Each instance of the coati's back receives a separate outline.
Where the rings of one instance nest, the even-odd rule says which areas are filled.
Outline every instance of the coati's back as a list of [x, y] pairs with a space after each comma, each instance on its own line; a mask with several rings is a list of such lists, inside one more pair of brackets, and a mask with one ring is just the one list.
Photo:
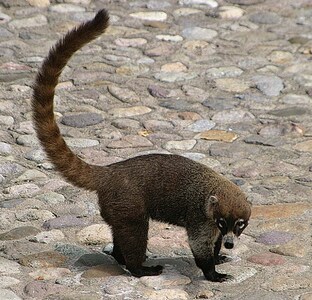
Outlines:
[[[240, 205], [248, 207], [245, 196], [239, 188], [232, 182], [206, 166], [179, 155], [159, 154], [151, 154], [136, 157], [120, 162], [113, 164], [109, 166], [110, 176], [101, 190], [99, 199], [104, 215], [111, 205], [107, 200], [112, 197], [114, 204], [119, 198], [118, 206], [137, 210], [141, 207], [146, 207], [149, 216], [160, 221], [168, 222], [174, 224], [184, 226], [190, 216], [192, 208], [204, 207], [205, 201], [211, 195], [217, 195], [224, 214], [232, 213]], [[113, 190], [115, 195], [111, 196]]]

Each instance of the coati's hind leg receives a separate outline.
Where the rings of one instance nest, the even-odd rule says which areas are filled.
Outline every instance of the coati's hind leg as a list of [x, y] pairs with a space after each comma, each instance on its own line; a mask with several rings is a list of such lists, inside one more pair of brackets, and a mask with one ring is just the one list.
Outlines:
[[161, 274], [163, 267], [159, 265], [147, 267], [142, 265], [145, 259], [145, 254], [147, 246], [148, 230], [148, 219], [144, 220], [145, 221], [136, 220], [128, 224], [125, 219], [122, 227], [113, 227], [113, 231], [114, 241], [117, 247], [114, 246], [114, 249], [112, 254], [118, 262], [120, 261], [125, 263], [126, 267], [131, 274], [136, 277], [149, 276], [153, 276]]
[[215, 244], [214, 249], [214, 255], [215, 263], [216, 265], [225, 263], [231, 261], [231, 258], [227, 257], [229, 256], [219, 254], [222, 244], [222, 235], [220, 234]]

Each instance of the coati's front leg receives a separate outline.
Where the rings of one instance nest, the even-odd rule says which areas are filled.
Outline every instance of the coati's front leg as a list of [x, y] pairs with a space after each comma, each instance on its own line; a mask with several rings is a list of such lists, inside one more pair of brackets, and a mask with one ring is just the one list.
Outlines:
[[222, 244], [222, 235], [220, 234], [216, 242], [215, 241], [214, 252], [215, 263], [216, 265], [225, 263], [231, 261], [231, 259], [225, 255], [223, 255], [219, 254]]
[[148, 220], [143, 221], [139, 219], [134, 222], [128, 223], [124, 220], [123, 226], [119, 227], [115, 226], [116, 227], [112, 226], [114, 241], [115, 244], [113, 250], [112, 254], [115, 259], [121, 264], [125, 264], [127, 269], [132, 275], [136, 277], [149, 276], [153, 276], [158, 275], [162, 273], [163, 267], [159, 265], [150, 267], [142, 265], [145, 260], [146, 256], [145, 255], [147, 246], [148, 228]]
[[[192, 228], [192, 230], [188, 230], [188, 234], [189, 242], [191, 249], [195, 259], [196, 265], [202, 270], [204, 275], [207, 280], [215, 282], [222, 282], [232, 277], [226, 274], [218, 273], [215, 269], [215, 242], [214, 243], [215, 236], [209, 233], [209, 228], [198, 228], [196, 229]], [[220, 248], [216, 251], [219, 252]]]

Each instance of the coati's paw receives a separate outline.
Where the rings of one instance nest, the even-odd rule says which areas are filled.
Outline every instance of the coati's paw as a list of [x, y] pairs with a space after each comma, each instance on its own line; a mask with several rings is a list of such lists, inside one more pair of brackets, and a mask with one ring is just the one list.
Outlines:
[[151, 276], [156, 276], [161, 274], [163, 269], [163, 266], [159, 265], [155, 266], [150, 266], [152, 267], [143, 266], [139, 268], [134, 268], [128, 269], [132, 275], [136, 277]]
[[215, 264], [217, 265], [232, 261], [232, 258], [229, 257], [224, 255], [218, 255], [215, 259]]
[[214, 282], [223, 282], [229, 279], [230, 279], [234, 278], [230, 275], [219, 273], [215, 271], [211, 271], [213, 272], [207, 272], [204, 274], [207, 280]]

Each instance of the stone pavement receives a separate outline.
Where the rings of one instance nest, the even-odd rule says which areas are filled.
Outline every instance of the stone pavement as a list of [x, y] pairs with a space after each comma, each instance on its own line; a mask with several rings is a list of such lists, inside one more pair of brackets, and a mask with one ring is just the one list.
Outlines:
[[[96, 299], [179, 299], [249, 299], [254, 300], [281, 299], [312, 300], [311, 244], [312, 187], [312, 0], [283, 1], [257, 0], [137, 0], [133, 1], [85, 0], [0, 0], [0, 222], [0, 299]], [[233, 250], [226, 252], [233, 260], [216, 268], [235, 276], [232, 281], [221, 283], [207, 282], [195, 265], [188, 246], [184, 230], [167, 224], [151, 223], [148, 251], [148, 262], [165, 264], [165, 272], [159, 277], [132, 278], [106, 254], [112, 247], [109, 228], [100, 218], [95, 195], [69, 185], [55, 172], [38, 145], [31, 122], [31, 87], [37, 68], [51, 45], [70, 28], [82, 21], [93, 17], [95, 11], [104, 7], [111, 12], [111, 26], [106, 35], [80, 50], [65, 69], [57, 92], [55, 109], [68, 144], [87, 161], [98, 164], [107, 164], [139, 154], [154, 152], [179, 153], [214, 168], [236, 182], [248, 195], [253, 204], [253, 212], [250, 224]]]

